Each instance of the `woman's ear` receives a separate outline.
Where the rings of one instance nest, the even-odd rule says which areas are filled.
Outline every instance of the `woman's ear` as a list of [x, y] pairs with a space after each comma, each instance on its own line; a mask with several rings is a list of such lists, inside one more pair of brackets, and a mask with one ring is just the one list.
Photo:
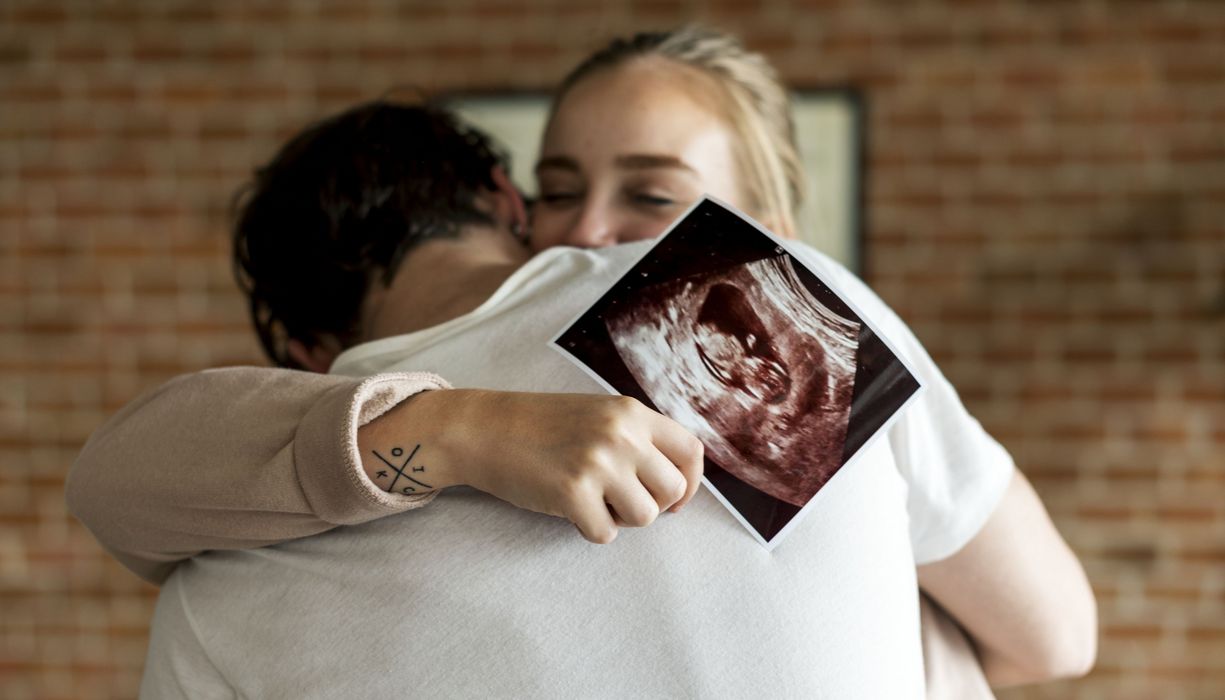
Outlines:
[[525, 204], [522, 195], [512, 182], [504, 169], [500, 166], [495, 166], [491, 172], [491, 176], [496, 188], [494, 192], [495, 212], [497, 219], [506, 223], [513, 231], [525, 231], [529, 223]]
[[309, 346], [297, 339], [290, 339], [287, 344], [286, 350], [291, 359], [304, 368], [310, 371], [320, 373], [327, 373], [341, 350], [339, 343], [334, 337], [328, 336], [322, 341]]

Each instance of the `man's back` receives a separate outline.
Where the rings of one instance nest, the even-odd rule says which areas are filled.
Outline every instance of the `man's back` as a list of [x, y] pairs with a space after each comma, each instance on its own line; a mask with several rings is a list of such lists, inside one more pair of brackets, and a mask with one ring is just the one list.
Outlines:
[[[236, 688], [243, 696], [495, 696], [596, 697], [677, 696], [922, 697], [923, 689], [914, 562], [963, 544], [974, 516], [939, 531], [944, 513], [925, 513], [913, 469], [895, 462], [889, 441], [880, 440], [818, 493], [814, 506], [781, 546], [768, 553], [704, 490], [680, 516], [666, 516], [646, 531], [626, 531], [607, 548], [589, 545], [564, 521], [520, 510], [471, 489], [452, 489], [428, 509], [253, 552], [210, 553], [181, 566], [165, 587], [157, 613], [144, 694], [169, 697], [189, 677], [188, 691], [199, 696], [205, 687]], [[545, 346], [545, 341], [583, 309], [646, 248], [636, 245], [603, 252], [553, 251], [537, 257], [472, 314], [425, 331], [359, 346], [339, 358], [337, 372], [366, 373], [408, 368], [438, 372], [462, 385], [511, 390], [600, 392], [598, 384]], [[956, 506], [989, 513], [1009, 473], [994, 463]]]

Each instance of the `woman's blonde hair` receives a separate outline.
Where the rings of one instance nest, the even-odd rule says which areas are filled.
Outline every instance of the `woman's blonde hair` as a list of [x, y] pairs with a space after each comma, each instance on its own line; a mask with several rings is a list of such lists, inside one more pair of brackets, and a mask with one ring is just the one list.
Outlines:
[[762, 55], [747, 50], [734, 36], [706, 28], [686, 26], [672, 31], [643, 33], [615, 40], [591, 56], [569, 73], [561, 83], [553, 101], [554, 109], [572, 87], [594, 73], [619, 66], [635, 59], [658, 56], [692, 68], [710, 77], [721, 90], [725, 117], [735, 136], [736, 159], [742, 170], [740, 180], [751, 213], [760, 218], [771, 218], [783, 234], [792, 235], [797, 231], [795, 217], [804, 192], [803, 171], [796, 144], [789, 94], [773, 68]]

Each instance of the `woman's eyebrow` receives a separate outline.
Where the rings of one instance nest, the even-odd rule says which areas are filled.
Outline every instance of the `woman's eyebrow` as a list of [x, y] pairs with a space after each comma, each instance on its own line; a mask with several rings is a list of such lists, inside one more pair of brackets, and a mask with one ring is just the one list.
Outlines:
[[[654, 169], [659, 168], [683, 170], [696, 175], [696, 170], [679, 158], [670, 155], [654, 154], [628, 154], [615, 157], [614, 163], [619, 168], [633, 170]], [[536, 164], [534, 170], [538, 174], [545, 170], [556, 169], [577, 173], [581, 170], [576, 160], [568, 156], [549, 156], [540, 159]]]
[[549, 156], [540, 159], [535, 166], [534, 171], [539, 174], [542, 170], [553, 169], [560, 169], [570, 171], [577, 173], [580, 170], [576, 161], [572, 158], [568, 156]]
[[679, 169], [697, 173], [692, 167], [679, 158], [670, 155], [650, 154], [629, 154], [616, 157], [615, 162], [617, 167], [628, 169], [645, 169], [660, 168]]

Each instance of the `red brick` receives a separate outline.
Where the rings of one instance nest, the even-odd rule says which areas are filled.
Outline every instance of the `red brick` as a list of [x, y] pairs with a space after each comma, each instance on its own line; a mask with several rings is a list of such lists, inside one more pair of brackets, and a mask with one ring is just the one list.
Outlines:
[[219, 102], [223, 92], [216, 85], [208, 84], [196, 84], [172, 82], [161, 88], [160, 95], [165, 102], [177, 105], [185, 105], [197, 107]]
[[473, 7], [475, 16], [487, 20], [502, 20], [518, 18], [524, 14], [524, 8], [522, 4], [508, 0], [477, 0]]
[[207, 59], [211, 64], [246, 63], [252, 63], [258, 56], [256, 49], [249, 45], [232, 44], [212, 47], [206, 53]]
[[1128, 32], [1107, 22], [1087, 19], [1080, 19], [1080, 21], [1063, 23], [1056, 32], [1056, 37], [1060, 43], [1078, 48], [1093, 44], [1114, 45], [1125, 42], [1131, 38]]
[[243, 20], [247, 20], [256, 25], [262, 24], [283, 26], [293, 19], [293, 11], [289, 6], [278, 3], [267, 4], [259, 3], [241, 3], [238, 15]]
[[1205, 641], [1212, 642], [1220, 642], [1225, 641], [1225, 627], [1215, 627], [1211, 628], [1201, 627], [1192, 627], [1186, 630], [1186, 634], [1190, 641], [1195, 642], [1201, 642]]
[[819, 45], [821, 53], [825, 55], [838, 54], [861, 54], [869, 52], [880, 45], [882, 38], [879, 34], [871, 32], [843, 31], [835, 31], [822, 38]]
[[1095, 391], [1095, 395], [1102, 401], [1109, 404], [1128, 401], [1141, 402], [1150, 402], [1156, 399], [1156, 389], [1151, 383], [1131, 384], [1107, 383]]
[[1178, 19], [1166, 17], [1146, 21], [1139, 29], [1145, 38], [1161, 42], [1168, 42], [1185, 45], [1205, 40], [1211, 41], [1213, 37], [1213, 28], [1200, 21], [1196, 21], [1192, 19]]
[[70, 18], [68, 13], [63, 7], [55, 7], [47, 3], [29, 3], [10, 9], [6, 13], [6, 21], [16, 25], [51, 25], [64, 24]]
[[510, 53], [516, 60], [541, 61], [554, 59], [560, 52], [555, 42], [524, 41], [516, 41], [509, 44]]
[[1005, 107], [1000, 107], [993, 109], [985, 109], [974, 112], [970, 115], [969, 122], [973, 127], [991, 130], [1000, 129], [1013, 129], [1025, 125], [1028, 120], [1027, 116], [1021, 109]]
[[448, 3], [429, 3], [413, 2], [411, 3], [402, 3], [396, 6], [397, 19], [402, 20], [405, 25], [421, 31], [423, 24], [427, 29], [430, 23], [452, 14], [452, 9]]
[[1036, 46], [1041, 46], [1047, 37], [1047, 32], [1037, 26], [1015, 25], [988, 25], [979, 28], [971, 34], [971, 40], [985, 50], [996, 50], [1011, 46], [1031, 49]]
[[64, 100], [64, 91], [60, 85], [37, 82], [23, 84], [13, 83], [6, 86], [0, 83], [0, 102], [11, 104], [51, 102]]
[[349, 0], [343, 3], [329, 3], [321, 5], [318, 11], [317, 18], [327, 23], [358, 23], [374, 19], [378, 12], [367, 2]]
[[144, 42], [136, 44], [131, 51], [132, 58], [136, 61], [142, 63], [158, 63], [182, 60], [186, 54], [182, 47], [174, 42], [166, 42]]
[[709, 13], [713, 19], [712, 23], [716, 26], [741, 26], [741, 34], [751, 23], [752, 16], [760, 14], [761, 10], [759, 4], [740, 0], [707, 0], [703, 7], [704, 11]]
[[459, 61], [478, 58], [486, 54], [487, 51], [483, 45], [476, 45], [456, 43], [445, 43], [433, 47], [432, 53], [438, 60], [445, 61]]
[[1150, 85], [1154, 82], [1154, 71], [1150, 65], [1132, 60], [1115, 59], [1107, 62], [1094, 62], [1083, 65], [1075, 72], [1076, 80], [1081, 84], [1095, 87], [1100, 86], [1130, 88], [1135, 89]]
[[1192, 364], [1199, 360], [1200, 354], [1194, 347], [1185, 345], [1151, 348], [1145, 351], [1144, 356], [1147, 361], [1154, 363], [1169, 363], [1181, 365]]
[[894, 129], [898, 128], [907, 129], [926, 129], [933, 130], [941, 128], [944, 123], [944, 115], [939, 107], [925, 107], [921, 108], [902, 109], [890, 111], [885, 117], [885, 124], [886, 128]]
[[1146, 597], [1156, 600], [1160, 600], [1184, 602], [1194, 602], [1200, 600], [1202, 596], [1198, 588], [1192, 588], [1172, 586], [1147, 586], [1145, 590]]
[[[1158, 508], [1156, 512], [1157, 516], [1166, 521], [1179, 521], [1201, 523], [1210, 523], [1220, 519], [1223, 513], [1218, 509], [1205, 507], [1197, 508], [1184, 506], [1180, 507], [1170, 507]], [[1185, 439], [1185, 434], [1181, 437]]]
[[1133, 625], [1129, 626], [1119, 625], [1112, 625], [1103, 627], [1102, 632], [1105, 636], [1117, 639], [1130, 640], [1141, 640], [1156, 641], [1163, 633], [1162, 627], [1155, 625]]
[[1195, 61], [1183, 59], [1175, 59], [1167, 64], [1164, 69], [1165, 77], [1175, 83], [1188, 83], [1197, 84], [1202, 83], [1219, 85], [1225, 81], [1225, 63], [1219, 60], [1207, 60]]
[[1050, 431], [1050, 436], [1060, 440], [1073, 441], [1086, 441], [1099, 443], [1106, 438], [1106, 431], [1103, 425], [1095, 423], [1084, 423], [1082, 424], [1067, 424], [1054, 426]]
[[1080, 506], [1076, 512], [1079, 517], [1095, 520], [1122, 521], [1132, 520], [1135, 516], [1133, 509], [1125, 507], [1095, 506]]
[[165, 14], [166, 18], [173, 22], [191, 25], [199, 25], [214, 22], [219, 18], [218, 9], [206, 3], [187, 3], [180, 5], [175, 5], [167, 8]]
[[647, 16], [658, 15], [671, 18], [682, 15], [687, 8], [687, 2], [683, 0], [633, 0], [629, 5], [632, 13], [636, 16], [647, 15]]
[[1035, 88], [1050, 89], [1057, 85], [1062, 79], [1062, 74], [1056, 67], [1029, 64], [1007, 68], [1001, 71], [1000, 78], [1007, 87], [1018, 89], [1031, 89]]
[[[1189, 381], [1185, 382], [1182, 389], [1182, 397], [1189, 401], [1199, 401], [1211, 403], [1225, 403], [1225, 388], [1219, 380], [1189, 378]], [[1222, 435], [1225, 435], [1225, 428], [1223, 428]]]
[[941, 26], [936, 25], [932, 26], [903, 27], [892, 39], [900, 48], [908, 52], [917, 52], [945, 47], [951, 44], [955, 44], [955, 38], [948, 25]]
[[1214, 141], [1207, 141], [1196, 144], [1179, 144], [1174, 146], [1169, 153], [1170, 157], [1177, 163], [1190, 164], [1200, 163], [1207, 164], [1217, 164], [1225, 162], [1225, 140], [1218, 140]]
[[1188, 548], [1180, 552], [1180, 558], [1189, 563], [1198, 563], [1211, 564], [1219, 566], [1225, 563], [1225, 547], [1204, 547], [1200, 548]]
[[54, 52], [54, 59], [60, 63], [68, 63], [97, 64], [107, 59], [111, 53], [109, 47], [90, 44], [65, 44], [57, 47]]

